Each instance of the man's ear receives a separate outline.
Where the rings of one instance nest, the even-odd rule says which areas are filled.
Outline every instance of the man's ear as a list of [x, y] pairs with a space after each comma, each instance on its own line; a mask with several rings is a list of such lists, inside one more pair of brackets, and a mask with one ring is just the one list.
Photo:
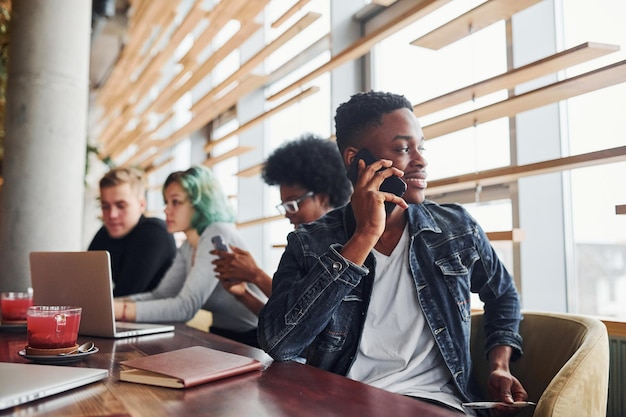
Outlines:
[[142, 196], [142, 197], [139, 198], [139, 203], [141, 208], [141, 212], [142, 214], [145, 213], [147, 206], [146, 198]]
[[358, 149], [354, 147], [348, 147], [344, 150], [343, 154], [343, 158], [345, 166], [348, 167], [352, 164], [354, 158], [359, 150], [360, 149]]

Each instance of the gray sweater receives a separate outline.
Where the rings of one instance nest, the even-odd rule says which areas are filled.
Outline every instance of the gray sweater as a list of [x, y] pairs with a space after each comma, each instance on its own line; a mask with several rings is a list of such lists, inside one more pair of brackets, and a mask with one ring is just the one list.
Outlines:
[[[224, 329], [239, 332], [247, 331], [257, 327], [257, 316], [225, 290], [215, 275], [212, 262], [216, 257], [208, 252], [214, 249], [210, 238], [220, 233], [227, 245], [231, 244], [245, 249], [245, 243], [232, 223], [213, 223], [207, 227], [200, 237], [194, 261], [193, 248], [186, 240], [178, 250], [172, 265], [163, 278], [158, 287], [151, 292], [136, 294], [130, 298], [136, 302], [137, 322], [184, 322], [190, 320], [201, 307], [212, 313], [214, 326]], [[256, 286], [248, 284], [251, 291], [264, 300], [267, 299]]]

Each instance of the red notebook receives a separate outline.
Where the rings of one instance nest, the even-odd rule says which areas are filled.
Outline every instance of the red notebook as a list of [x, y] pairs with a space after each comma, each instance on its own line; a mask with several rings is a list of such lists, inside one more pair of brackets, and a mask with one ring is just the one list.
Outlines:
[[124, 381], [175, 388], [186, 388], [240, 374], [263, 369], [263, 364], [256, 359], [199, 346], [196, 346], [120, 362], [123, 366], [131, 368], [120, 371], [120, 380]]

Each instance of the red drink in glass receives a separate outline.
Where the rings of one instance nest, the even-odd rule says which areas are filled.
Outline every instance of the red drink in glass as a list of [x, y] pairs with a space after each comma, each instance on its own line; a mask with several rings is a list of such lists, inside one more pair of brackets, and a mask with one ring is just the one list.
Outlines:
[[33, 306], [28, 309], [27, 324], [27, 332], [28, 346], [32, 348], [43, 349], [54, 349], [74, 346], [77, 339], [82, 309], [80, 307], [58, 306]]
[[22, 322], [26, 321], [28, 307], [32, 306], [33, 302], [32, 293], [26, 292], [4, 292], [1, 296], [0, 302], [3, 322]]

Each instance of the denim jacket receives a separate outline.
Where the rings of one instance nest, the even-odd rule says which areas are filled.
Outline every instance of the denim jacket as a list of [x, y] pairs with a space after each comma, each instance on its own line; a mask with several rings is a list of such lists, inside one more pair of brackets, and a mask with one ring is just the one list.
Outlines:
[[[370, 252], [363, 267], [352, 263], [340, 255], [341, 248], [354, 232], [355, 222], [351, 207], [347, 205], [332, 211], [317, 221], [300, 227], [288, 235], [288, 244], [273, 279], [273, 294], [260, 313], [258, 332], [260, 346], [276, 360], [289, 360], [305, 354], [308, 364], [345, 376], [355, 359], [364, 325], [374, 280], [375, 258]], [[410, 270], [414, 280], [418, 299], [436, 342], [460, 392], [469, 400], [474, 400], [470, 386], [471, 361], [469, 348], [470, 330], [470, 292], [478, 293], [484, 303], [485, 353], [498, 344], [513, 347], [513, 360], [521, 355], [521, 337], [518, 332], [521, 317], [519, 298], [512, 278], [500, 261], [482, 229], [462, 206], [454, 204], [440, 205], [426, 200], [423, 204], [411, 204], [407, 210], [410, 242], [409, 255]]]

